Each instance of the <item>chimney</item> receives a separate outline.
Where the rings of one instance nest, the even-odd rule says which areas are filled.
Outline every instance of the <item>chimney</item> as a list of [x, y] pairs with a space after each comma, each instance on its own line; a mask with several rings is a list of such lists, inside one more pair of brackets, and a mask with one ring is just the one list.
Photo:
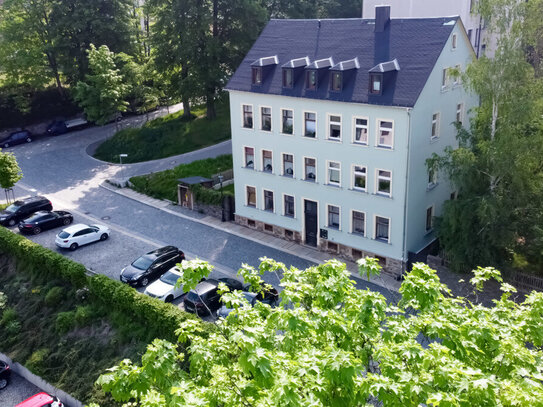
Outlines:
[[376, 6], [375, 9], [375, 32], [383, 32], [385, 29], [390, 20], [390, 11], [391, 7], [389, 6]]

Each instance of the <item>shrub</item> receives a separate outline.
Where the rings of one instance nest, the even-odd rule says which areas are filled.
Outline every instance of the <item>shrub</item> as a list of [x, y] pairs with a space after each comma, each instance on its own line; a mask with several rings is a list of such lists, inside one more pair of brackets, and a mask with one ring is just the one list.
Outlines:
[[92, 307], [93, 306], [88, 305], [86, 306], [79, 306], [76, 308], [75, 315], [75, 321], [78, 327], [79, 326], [86, 326], [94, 317], [94, 313]]
[[2, 314], [2, 318], [0, 320], [0, 324], [1, 326], [5, 326], [9, 323], [17, 320], [17, 313], [15, 309], [11, 307], [9, 307], [4, 310]]
[[25, 361], [25, 366], [35, 374], [40, 376], [44, 374], [44, 370], [46, 367], [45, 360], [49, 354], [49, 349], [43, 348], [37, 350], [33, 352], [29, 358]]
[[45, 302], [47, 306], [52, 307], [56, 306], [62, 300], [63, 296], [63, 290], [62, 288], [57, 286], [58, 287], [52, 287], [47, 293], [45, 297]]
[[58, 333], [62, 334], [66, 333], [72, 329], [75, 325], [75, 311], [68, 311], [66, 312], [62, 312], [58, 313], [55, 324], [55, 328]]

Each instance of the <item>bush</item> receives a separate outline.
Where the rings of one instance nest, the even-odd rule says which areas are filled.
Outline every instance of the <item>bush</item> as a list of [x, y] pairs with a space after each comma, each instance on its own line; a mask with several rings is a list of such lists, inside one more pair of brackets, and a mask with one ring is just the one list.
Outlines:
[[25, 366], [36, 375], [40, 376], [44, 374], [44, 369], [48, 366], [44, 362], [49, 354], [49, 349], [43, 348], [44, 349], [39, 349], [33, 352], [29, 358], [25, 361]]
[[52, 287], [47, 293], [45, 297], [45, 301], [46, 305], [50, 307], [54, 307], [60, 303], [63, 297], [63, 290], [61, 287], [55, 286], [57, 287]]
[[55, 329], [57, 333], [63, 334], [68, 332], [75, 327], [75, 317], [76, 313], [73, 311], [69, 311], [63, 312], [58, 313], [55, 323]]
[[94, 318], [94, 313], [91, 305], [86, 305], [88, 306], [79, 306], [76, 308], [75, 317], [75, 321], [78, 327], [79, 326], [84, 326], [88, 325], [90, 321]]
[[4, 310], [2, 314], [2, 318], [0, 320], [0, 326], [5, 326], [9, 323], [17, 320], [17, 313], [15, 309], [11, 307], [9, 307]]

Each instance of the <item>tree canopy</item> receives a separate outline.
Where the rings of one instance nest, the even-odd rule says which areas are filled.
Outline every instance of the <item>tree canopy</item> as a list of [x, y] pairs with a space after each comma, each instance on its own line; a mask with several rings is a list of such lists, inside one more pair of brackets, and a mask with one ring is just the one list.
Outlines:
[[23, 176], [22, 171], [19, 166], [17, 162], [16, 158], [14, 154], [9, 152], [0, 152], [0, 187], [7, 189], [12, 188]]
[[[225, 318], [218, 321], [214, 332], [204, 337], [201, 322], [189, 321], [178, 329], [179, 345], [156, 339], [142, 356], [141, 365], [125, 360], [101, 376], [97, 382], [119, 402], [136, 402], [142, 406], [311, 406], [470, 406], [539, 405], [543, 399], [543, 293], [532, 292], [521, 305], [511, 301], [510, 294], [516, 290], [508, 284], [501, 284], [503, 295], [489, 308], [452, 295], [433, 270], [421, 263], [416, 264], [400, 286], [401, 300], [396, 304], [388, 302], [382, 294], [369, 290], [358, 290], [344, 264], [336, 260], [301, 270], [262, 257], [258, 270], [244, 264], [238, 272], [255, 291], [262, 289], [261, 275], [272, 273], [282, 277], [281, 306], [274, 308], [258, 302], [252, 309], [240, 292], [230, 292], [222, 285], [222, 301], [235, 310]], [[180, 283], [188, 290], [212, 269], [205, 261], [193, 260], [178, 265], [184, 271]], [[477, 268], [470, 282], [477, 291], [489, 278], [501, 281], [500, 272], [491, 268]], [[377, 259], [359, 260], [359, 272], [369, 275], [380, 269]]]

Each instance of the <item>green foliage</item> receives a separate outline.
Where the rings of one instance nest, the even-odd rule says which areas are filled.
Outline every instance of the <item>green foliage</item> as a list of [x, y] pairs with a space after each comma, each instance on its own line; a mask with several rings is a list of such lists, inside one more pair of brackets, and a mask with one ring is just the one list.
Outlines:
[[13, 153], [5, 153], [0, 151], [0, 187], [5, 189], [12, 188], [23, 176], [22, 172]]
[[25, 365], [30, 371], [39, 376], [43, 375], [45, 369], [47, 365], [46, 360], [51, 350], [44, 348], [37, 350], [33, 352], [29, 358], [25, 361]]
[[[187, 164], [181, 164], [173, 169], [142, 176], [134, 177], [130, 179], [135, 190], [156, 198], [167, 199], [173, 201], [177, 201], [177, 191], [178, 179], [193, 176], [202, 176], [208, 178], [215, 174], [232, 168], [232, 155], [224, 155], [215, 158], [200, 160]], [[213, 192], [208, 192], [211, 197], [210, 201], [216, 199], [217, 194]], [[231, 192], [223, 190], [223, 193], [227, 194]], [[220, 191], [218, 191], [219, 197], [220, 200]], [[204, 192], [199, 196], [203, 196]], [[200, 191], [196, 188], [199, 193]]]
[[47, 293], [45, 297], [45, 304], [50, 307], [54, 307], [58, 305], [61, 301], [64, 295], [64, 291], [62, 287], [55, 286], [50, 289]]
[[64, 334], [70, 331], [75, 325], [75, 311], [67, 311], [58, 313], [56, 319], [55, 324], [55, 328], [58, 333]]
[[[510, 286], [503, 285], [504, 295], [491, 307], [473, 304], [461, 297], [454, 298], [440, 282], [434, 270], [421, 263], [416, 263], [401, 285], [402, 299], [398, 305], [389, 304], [381, 294], [367, 290], [357, 290], [344, 264], [334, 260], [305, 270], [290, 269], [269, 259], [263, 259], [258, 271], [244, 264], [239, 273], [258, 286], [261, 272], [280, 272], [284, 274], [281, 307], [274, 308], [258, 303], [251, 308], [239, 292], [223, 294], [222, 300], [235, 308], [231, 314], [217, 323], [217, 331], [207, 336], [201, 336], [201, 325], [188, 319], [178, 331], [180, 344], [190, 341], [190, 346], [184, 349], [166, 341], [156, 340], [150, 345], [139, 366], [126, 359], [101, 376], [97, 383], [117, 401], [131, 401], [143, 407], [179, 405], [201, 406], [218, 405], [225, 407], [252, 406], [416, 406], [420, 405], [469, 406], [540, 405], [543, 395], [543, 354], [542, 345], [543, 293], [533, 293], [520, 305], [509, 300]], [[499, 271], [478, 269], [473, 283], [477, 286], [490, 278], [499, 278]], [[198, 262], [182, 270], [191, 280], [196, 268], [198, 277], [209, 272], [205, 263]], [[376, 265], [370, 260], [359, 267], [365, 274], [367, 265]], [[190, 362], [190, 371], [180, 368], [186, 362]]]
[[1, 326], [5, 326], [11, 322], [16, 321], [17, 319], [17, 314], [16, 310], [10, 307], [4, 309], [1, 315], [0, 324]]

